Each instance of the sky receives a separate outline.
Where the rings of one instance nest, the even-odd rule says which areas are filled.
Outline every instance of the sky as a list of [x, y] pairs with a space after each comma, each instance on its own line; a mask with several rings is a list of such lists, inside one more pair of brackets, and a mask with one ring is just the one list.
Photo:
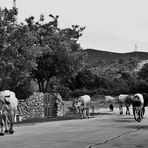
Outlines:
[[[59, 15], [59, 28], [65, 28], [70, 27], [73, 25], [78, 25], [87, 28], [83, 32], [83, 36], [79, 40], [81, 47], [85, 49], [90, 48], [94, 49], [114, 52], [118, 52], [122, 53], [135, 51], [135, 49], [138, 51], [143, 51], [148, 52], [148, 0], [16, 0], [16, 6], [18, 9], [19, 14], [18, 15], [18, 22], [24, 22], [25, 18], [30, 16], [34, 16], [38, 21], [40, 14], [44, 14], [47, 19], [49, 14]], [[13, 6], [13, 0], [0, 0], [0, 7], [3, 8], [5, 7], [10, 8]], [[136, 43], [137, 48], [134, 47]]]

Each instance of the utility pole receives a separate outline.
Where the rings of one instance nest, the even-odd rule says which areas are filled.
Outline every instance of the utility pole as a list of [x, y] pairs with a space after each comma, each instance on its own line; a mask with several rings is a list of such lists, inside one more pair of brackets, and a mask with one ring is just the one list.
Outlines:
[[138, 46], [137, 48], [137, 44], [135, 44], [135, 52], [137, 52]]
[[139, 59], [138, 58], [138, 51], [137, 53], [138, 49], [137, 43], [136, 42], [135, 47], [134, 52], [135, 50], [137, 64], [138, 64]]
[[13, 8], [16, 8], [16, 0], [13, 0]]
[[[16, 0], [13, 0], [13, 8], [16, 9]], [[17, 24], [17, 14], [15, 17], [15, 24]]]

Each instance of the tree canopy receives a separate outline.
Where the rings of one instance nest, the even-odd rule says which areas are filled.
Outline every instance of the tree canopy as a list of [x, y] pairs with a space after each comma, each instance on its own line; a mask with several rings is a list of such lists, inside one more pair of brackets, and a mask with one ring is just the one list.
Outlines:
[[50, 79], [55, 76], [60, 78], [69, 79], [77, 74], [84, 64], [83, 60], [85, 56], [81, 47], [77, 42], [83, 31], [86, 27], [81, 27], [73, 24], [71, 28], [60, 29], [58, 26], [58, 20], [59, 16], [49, 15], [50, 21], [48, 22], [44, 22], [44, 15], [41, 15], [39, 21], [35, 22], [35, 21], [33, 16], [25, 19], [26, 23], [22, 23], [18, 24], [15, 19], [17, 14], [17, 9], [14, 8], [9, 10], [5, 8], [0, 10], [0, 72], [0, 90], [9, 89], [15, 91], [23, 89], [27, 82], [29, 83], [33, 79], [38, 82], [39, 87], [39, 91], [46, 92], [48, 88]]
[[81, 94], [85, 90], [95, 92], [102, 94], [114, 94], [125, 93], [142, 92], [147, 90], [148, 86], [148, 78], [147, 74], [148, 68], [148, 64], [145, 64], [142, 68], [138, 73], [134, 70], [137, 65], [137, 59], [128, 58], [124, 59], [122, 58], [115, 61], [109, 66], [106, 62], [107, 67], [98, 69], [97, 65], [102, 63], [99, 62], [93, 66], [86, 65], [87, 55], [78, 43], [79, 38], [81, 37], [85, 27], [81, 27], [78, 25], [73, 25], [68, 28], [59, 29], [59, 16], [49, 15], [49, 21], [45, 21], [45, 16], [42, 14], [37, 22], [33, 16], [29, 16], [31, 17], [25, 19], [25, 23], [18, 24], [16, 21], [17, 9], [14, 8], [9, 10], [5, 8], [6, 9], [0, 9], [0, 90], [10, 89], [16, 93], [18, 98], [25, 98], [33, 92], [33, 89], [30, 84], [33, 80], [38, 86], [39, 91], [44, 92], [59, 91], [63, 96], [67, 96], [69, 92], [77, 90], [81, 90]]

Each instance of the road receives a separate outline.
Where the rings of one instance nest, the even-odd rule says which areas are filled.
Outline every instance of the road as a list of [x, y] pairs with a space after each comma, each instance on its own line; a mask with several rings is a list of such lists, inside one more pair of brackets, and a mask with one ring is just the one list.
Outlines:
[[0, 137], [0, 148], [114, 148], [118, 147], [123, 148], [133, 148], [137, 147], [148, 148], [148, 113], [145, 117], [140, 123], [134, 120], [132, 115], [119, 115], [116, 109], [112, 114], [106, 110], [100, 109], [100, 114], [92, 118], [88, 119], [66, 120], [68, 121], [57, 121], [41, 123], [31, 124], [17, 125], [14, 128], [16, 132], [12, 135], [6, 135]]

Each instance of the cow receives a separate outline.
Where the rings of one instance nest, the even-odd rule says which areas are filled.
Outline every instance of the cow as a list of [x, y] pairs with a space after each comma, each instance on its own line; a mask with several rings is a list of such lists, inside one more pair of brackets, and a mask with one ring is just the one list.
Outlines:
[[142, 119], [145, 113], [145, 107], [148, 106], [148, 94], [146, 93], [140, 93], [142, 94], [138, 93], [134, 95], [132, 99], [133, 110], [133, 114], [136, 121], [140, 122]]
[[[8, 131], [11, 135], [12, 134], [14, 133], [13, 126], [14, 122], [16, 122], [17, 109], [18, 103], [18, 99], [16, 97], [14, 92], [7, 90], [0, 92], [0, 119], [1, 127], [1, 131], [0, 135], [4, 135], [4, 133], [8, 133]], [[8, 124], [10, 124], [9, 130], [8, 128]], [[5, 125], [5, 132], [3, 129]]]
[[0, 96], [0, 118], [1, 130], [0, 135], [4, 135], [4, 130], [3, 126], [5, 126], [6, 133], [8, 131], [6, 130], [7, 128], [7, 117], [5, 111], [6, 107], [7, 107], [5, 103], [5, 99], [4, 101], [5, 97], [1, 95]]
[[132, 95], [122, 94], [121, 93], [118, 97], [119, 109], [119, 114], [122, 115], [123, 113], [123, 105], [125, 105], [126, 109], [126, 114], [129, 115], [130, 115], [130, 113], [129, 108], [132, 103], [131, 100], [132, 99]]
[[81, 119], [86, 118], [86, 117], [90, 118], [90, 114], [89, 110], [91, 101], [91, 97], [88, 95], [84, 95], [82, 96], [81, 96], [77, 98], [76, 97], [73, 101], [73, 107], [76, 107], [78, 109], [80, 116], [81, 114]]

